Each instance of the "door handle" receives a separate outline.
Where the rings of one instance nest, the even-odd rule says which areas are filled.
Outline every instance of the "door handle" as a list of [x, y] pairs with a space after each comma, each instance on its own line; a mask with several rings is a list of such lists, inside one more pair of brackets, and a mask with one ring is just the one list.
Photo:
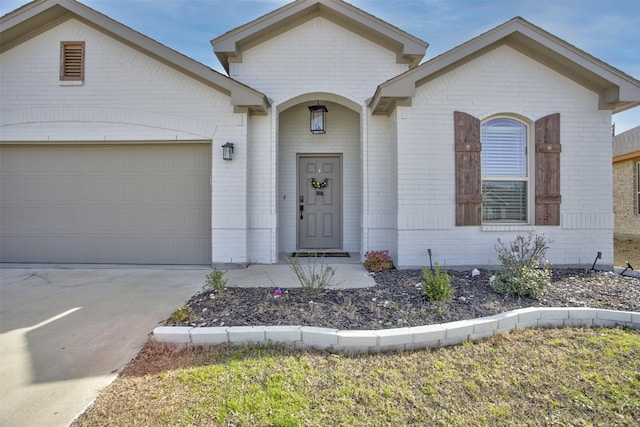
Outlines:
[[301, 204], [299, 207], [300, 215], [300, 220], [304, 219], [303, 218], [304, 205]]

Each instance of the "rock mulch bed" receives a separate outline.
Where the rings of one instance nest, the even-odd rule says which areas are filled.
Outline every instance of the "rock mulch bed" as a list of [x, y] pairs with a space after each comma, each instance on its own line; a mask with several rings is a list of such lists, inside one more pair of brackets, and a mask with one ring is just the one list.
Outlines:
[[325, 290], [315, 296], [308, 296], [301, 288], [286, 289], [278, 299], [273, 297], [274, 288], [227, 288], [221, 296], [211, 289], [205, 287], [188, 301], [189, 318], [181, 323], [169, 319], [164, 324], [168, 326], [192, 326], [201, 327], [267, 325], [295, 325], [357, 330], [382, 329], [443, 323], [488, 316], [523, 307], [586, 307], [630, 311], [640, 311], [640, 279], [621, 276], [611, 272], [596, 272], [574, 269], [559, 269], [553, 271], [552, 283], [548, 285], [539, 300], [506, 296], [495, 292], [488, 283], [491, 272], [483, 271], [473, 278], [470, 272], [449, 271], [455, 291], [453, 297], [443, 303], [425, 300], [419, 283], [422, 279], [422, 272], [418, 270], [394, 270], [375, 274], [376, 286], [371, 288]]

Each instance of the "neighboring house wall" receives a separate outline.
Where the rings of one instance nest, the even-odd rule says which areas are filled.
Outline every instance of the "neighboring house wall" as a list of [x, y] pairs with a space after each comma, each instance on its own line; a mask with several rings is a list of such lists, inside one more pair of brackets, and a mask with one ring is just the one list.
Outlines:
[[361, 104], [371, 96], [376, 85], [407, 70], [407, 64], [396, 64], [396, 54], [348, 30], [325, 19], [318, 17], [243, 52], [242, 63], [230, 63], [230, 76], [266, 94], [273, 99], [274, 106], [304, 93], [329, 93], [338, 94]]
[[615, 219], [615, 225], [614, 232], [616, 236], [640, 238], [640, 216], [638, 212], [640, 200], [638, 196], [638, 164], [640, 160], [640, 126], [613, 137], [613, 203]]
[[[419, 87], [411, 107], [398, 107], [398, 264], [403, 265], [424, 265], [428, 248], [433, 249], [434, 259], [442, 264], [471, 265], [498, 264], [494, 246], [498, 236], [504, 241], [529, 231], [545, 234], [553, 243], [547, 257], [555, 264], [587, 264], [599, 250], [603, 253], [602, 263], [611, 265], [613, 258], [611, 236], [613, 221], [611, 209], [611, 169], [600, 160], [610, 155], [610, 112], [598, 110], [598, 98], [595, 94], [512, 49], [502, 46]], [[525, 119], [530, 126], [538, 119], [552, 113], [561, 113], [561, 227], [539, 227], [528, 225], [455, 226], [454, 155], [453, 111], [463, 111], [482, 120], [499, 113], [514, 113]], [[530, 196], [530, 216], [533, 217], [533, 196]]]
[[640, 160], [640, 154], [635, 159], [617, 162], [613, 164], [613, 189], [615, 224], [614, 233], [615, 237], [629, 237], [640, 238], [640, 214], [638, 214], [638, 210], [637, 165]]

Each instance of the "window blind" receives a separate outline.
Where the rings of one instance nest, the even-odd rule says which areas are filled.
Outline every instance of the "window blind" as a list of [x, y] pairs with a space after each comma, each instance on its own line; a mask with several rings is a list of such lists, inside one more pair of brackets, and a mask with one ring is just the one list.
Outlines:
[[516, 120], [505, 118], [498, 118], [489, 121], [483, 124], [481, 129], [482, 149], [482, 177], [525, 177], [528, 175], [527, 160], [527, 129], [526, 125]]
[[482, 222], [527, 222], [528, 189], [527, 128], [525, 124], [514, 119], [506, 118], [497, 118], [482, 124], [481, 129], [482, 209]]
[[527, 222], [527, 181], [488, 181], [486, 180], [482, 182], [482, 191], [483, 195], [482, 206], [482, 213], [483, 221], [488, 222]]

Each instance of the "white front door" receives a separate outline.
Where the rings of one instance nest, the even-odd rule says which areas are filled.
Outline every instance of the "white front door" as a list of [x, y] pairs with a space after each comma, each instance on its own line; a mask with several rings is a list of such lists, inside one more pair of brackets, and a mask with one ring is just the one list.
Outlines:
[[298, 156], [298, 249], [318, 250], [333, 249], [341, 249], [342, 239], [342, 169], [341, 155], [329, 155], [325, 156]]

